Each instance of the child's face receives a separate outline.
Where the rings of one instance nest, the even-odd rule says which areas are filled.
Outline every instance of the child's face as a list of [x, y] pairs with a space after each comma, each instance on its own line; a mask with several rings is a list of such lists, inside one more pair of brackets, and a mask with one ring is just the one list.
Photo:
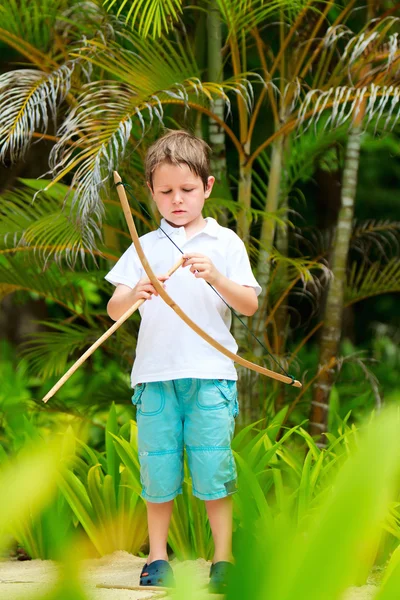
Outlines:
[[153, 177], [153, 189], [149, 188], [159, 211], [166, 221], [172, 225], [178, 227], [191, 225], [195, 226], [203, 221], [202, 212], [205, 200], [210, 195], [214, 182], [214, 177], [209, 176], [206, 190], [201, 178], [192, 172], [186, 164], [174, 165], [167, 163], [163, 163], [154, 170]]

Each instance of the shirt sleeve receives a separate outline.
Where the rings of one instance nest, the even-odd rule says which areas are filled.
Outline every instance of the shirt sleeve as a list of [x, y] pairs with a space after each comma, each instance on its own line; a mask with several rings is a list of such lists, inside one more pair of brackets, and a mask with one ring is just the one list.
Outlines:
[[142, 267], [135, 249], [132, 244], [124, 253], [105, 277], [107, 281], [116, 286], [119, 284], [125, 285], [133, 289], [142, 276]]
[[254, 288], [257, 296], [261, 293], [262, 289], [253, 274], [246, 248], [243, 242], [236, 234], [232, 242], [229, 246], [229, 251], [227, 269], [227, 277], [234, 282], [244, 286], [248, 286]]

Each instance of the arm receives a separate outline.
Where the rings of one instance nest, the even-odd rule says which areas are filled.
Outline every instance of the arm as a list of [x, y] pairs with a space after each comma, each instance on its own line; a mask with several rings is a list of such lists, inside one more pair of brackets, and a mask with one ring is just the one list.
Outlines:
[[258, 300], [255, 290], [251, 287], [243, 286], [232, 281], [218, 271], [209, 258], [203, 255], [195, 253], [184, 254], [185, 261], [182, 267], [189, 267], [196, 278], [203, 278], [215, 288], [232, 308], [244, 315], [251, 316], [255, 313], [258, 307]]
[[[112, 296], [107, 305], [107, 312], [111, 319], [115, 321], [119, 319], [131, 306], [141, 299], [150, 300], [153, 294], [159, 295], [147, 278], [142, 278], [133, 289], [123, 284], [118, 284]], [[170, 277], [167, 275], [162, 275], [157, 277], [161, 282], [165, 282]]]
[[212, 284], [213, 286], [234, 310], [246, 316], [251, 316], [258, 310], [258, 299], [255, 290], [251, 287], [243, 286], [232, 281], [220, 273], [220, 276], [214, 284]]

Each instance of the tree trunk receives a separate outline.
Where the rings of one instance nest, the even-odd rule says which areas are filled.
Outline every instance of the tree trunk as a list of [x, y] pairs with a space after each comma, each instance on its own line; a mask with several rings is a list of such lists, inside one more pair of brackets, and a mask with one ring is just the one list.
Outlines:
[[[212, 153], [210, 162], [211, 172], [215, 177], [214, 196], [225, 198], [231, 198], [230, 190], [227, 179], [226, 146], [225, 131], [214, 119], [209, 118], [209, 142], [212, 149]], [[222, 42], [220, 14], [216, 0], [211, 0], [207, 16], [208, 42], [208, 76], [210, 81], [216, 82], [220, 83], [223, 79]], [[225, 115], [225, 103], [222, 98], [218, 98], [214, 102], [213, 107], [213, 111], [223, 122]], [[227, 226], [229, 219], [227, 210], [222, 209], [219, 217], [220, 225]]]
[[[276, 223], [273, 218], [266, 216], [263, 221], [260, 239], [260, 247], [257, 268], [257, 279], [262, 289], [259, 299], [259, 306], [263, 308], [266, 304], [266, 298], [270, 272], [270, 256], [273, 246]], [[269, 213], [275, 213], [278, 207], [281, 193], [281, 180], [283, 164], [283, 155], [285, 140], [284, 136], [280, 136], [274, 143], [272, 148], [271, 165], [265, 211]], [[258, 336], [262, 334], [262, 327], [263, 319], [260, 319], [261, 327], [257, 332]], [[260, 354], [257, 348], [256, 353]]]
[[[283, 172], [281, 182], [281, 203], [285, 210], [283, 217], [285, 221], [284, 225], [278, 227], [276, 237], [276, 247], [279, 253], [284, 257], [288, 257], [289, 253], [289, 234], [287, 222], [288, 216], [288, 183], [289, 175], [287, 167], [288, 162], [287, 158], [290, 151], [290, 137], [286, 137], [284, 143]], [[276, 311], [275, 322], [276, 337], [274, 350], [276, 355], [280, 357], [281, 365], [285, 353], [290, 321], [288, 307], [288, 296]], [[278, 272], [277, 277], [281, 285], [282, 290], [286, 289], [289, 284], [288, 267], [287, 263], [283, 263], [278, 266]], [[280, 384], [275, 404], [276, 413], [282, 408], [285, 403], [287, 388], [288, 387]]]
[[[238, 199], [242, 206], [242, 211], [239, 213], [237, 221], [237, 233], [248, 247], [249, 235], [249, 226], [248, 209], [251, 205], [251, 196], [252, 174], [251, 169], [245, 166], [243, 161], [240, 166], [239, 198]], [[238, 424], [243, 425], [247, 424], [255, 420], [254, 415], [253, 391], [254, 387], [253, 375], [257, 375], [253, 372], [238, 365], [238, 372], [239, 379], [238, 384], [238, 389], [241, 407], [238, 419]], [[253, 343], [249, 340], [248, 334], [245, 328], [236, 318], [233, 325], [234, 336], [238, 344], [240, 354], [250, 351]], [[249, 317], [241, 316], [244, 323], [249, 326]]]
[[[239, 423], [243, 425], [261, 417], [259, 413], [263, 408], [263, 399], [267, 392], [265, 382], [261, 382], [256, 372], [245, 372], [241, 368], [240, 373], [239, 391], [242, 399], [242, 409]], [[275, 229], [275, 221], [268, 219], [264, 219], [260, 241], [261, 243], [257, 271], [257, 279], [264, 290], [259, 297], [259, 305], [261, 312], [266, 298], [269, 275], [269, 258], [273, 244]], [[275, 212], [279, 203], [283, 155], [284, 137], [280, 137], [273, 146], [272, 151], [271, 167], [265, 211]], [[262, 347], [254, 342], [252, 338], [248, 338], [247, 334], [244, 328], [239, 324], [235, 329], [235, 337], [242, 351], [252, 349], [254, 357], [260, 357], [263, 352]], [[263, 342], [263, 327], [264, 317], [262, 313], [260, 318], [256, 317], [254, 323], [257, 319], [261, 324], [255, 332]], [[248, 185], [250, 190], [251, 178]]]
[[247, 246], [249, 241], [250, 225], [250, 219], [249, 210], [251, 206], [252, 173], [245, 163], [248, 155], [246, 152], [246, 155], [241, 161], [239, 166], [240, 170], [238, 192], [238, 201], [240, 205], [240, 210], [237, 219], [237, 232], [246, 245]]
[[319, 368], [322, 372], [315, 385], [310, 416], [310, 434], [318, 437], [327, 430], [329, 399], [333, 378], [333, 368], [326, 368], [337, 355], [341, 335], [343, 315], [343, 301], [346, 278], [346, 271], [349, 247], [352, 229], [359, 163], [360, 148], [362, 131], [360, 123], [355, 125], [350, 129], [345, 160], [340, 208], [335, 236], [332, 264], [333, 277], [330, 283], [327, 296], [325, 311], [324, 324], [321, 332], [320, 343]]
[[[284, 356], [286, 349], [287, 336], [289, 330], [290, 316], [288, 310], [287, 297], [276, 311], [275, 318], [275, 335], [274, 352], [279, 358], [280, 363], [286, 368], [284, 364]], [[278, 228], [276, 239], [276, 247], [282, 256], [288, 257], [289, 248], [288, 241], [288, 225], [284, 224], [283, 226]], [[288, 277], [288, 268], [286, 262], [277, 266], [278, 272], [276, 276], [281, 285], [282, 289], [286, 288], [289, 284]], [[279, 385], [278, 394], [275, 403], [276, 413], [284, 406], [286, 397], [287, 385]]]

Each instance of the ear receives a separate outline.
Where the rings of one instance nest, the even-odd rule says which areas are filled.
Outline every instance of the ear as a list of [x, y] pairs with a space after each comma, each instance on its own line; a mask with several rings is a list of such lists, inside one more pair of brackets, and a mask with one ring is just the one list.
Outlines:
[[209, 176], [208, 178], [207, 185], [205, 189], [205, 198], [208, 198], [210, 195], [212, 191], [213, 186], [215, 182], [215, 178], [213, 176]]
[[146, 181], [147, 186], [149, 189], [152, 196], [153, 196], [153, 190], [149, 181]]

